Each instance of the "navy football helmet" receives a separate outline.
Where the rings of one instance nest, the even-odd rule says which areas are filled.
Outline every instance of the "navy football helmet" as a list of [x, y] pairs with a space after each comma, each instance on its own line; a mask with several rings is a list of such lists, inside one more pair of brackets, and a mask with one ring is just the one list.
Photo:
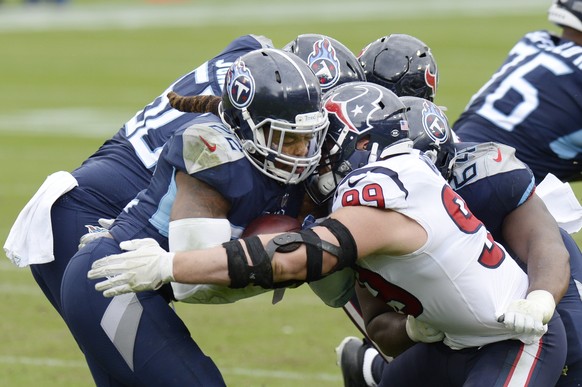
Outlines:
[[353, 170], [376, 160], [382, 153], [384, 149], [403, 139], [408, 139], [408, 124], [404, 105], [394, 93], [384, 87], [368, 82], [351, 82], [339, 86], [324, 95], [324, 104], [328, 114], [330, 124], [322, 152], [322, 160], [318, 169], [319, 173], [310, 178], [306, 186], [308, 193], [315, 203], [320, 205], [329, 199], [333, 194], [340, 180]]
[[432, 160], [437, 168], [444, 178], [448, 180], [451, 172], [451, 167], [450, 163], [455, 155], [455, 149], [452, 131], [447, 118], [443, 111], [435, 104], [423, 98], [406, 96], [399, 98], [406, 107], [406, 111], [408, 119], [410, 138], [413, 142], [413, 147], [422, 151]]
[[332, 88], [341, 84], [354, 81], [365, 81], [364, 70], [355, 55], [344, 45], [335, 39], [321, 34], [301, 34], [294, 40], [286, 45], [283, 50], [294, 53], [306, 62], [318, 78], [324, 94]]
[[438, 82], [438, 70], [436, 62], [429, 47], [423, 42], [412, 36], [404, 34], [393, 34], [381, 38], [367, 45], [359, 54], [358, 58], [364, 69], [366, 80], [384, 86], [400, 96], [414, 96], [424, 98], [433, 101], [436, 94]]
[[[241, 140], [245, 155], [261, 172], [278, 181], [288, 184], [295, 184], [307, 178], [317, 166], [321, 155], [321, 148], [328, 124], [327, 116], [323, 108], [321, 88], [317, 79], [306, 63], [296, 56], [285, 51], [274, 49], [259, 49], [243, 55], [234, 62], [227, 72], [219, 112], [222, 119]], [[292, 155], [283, 152], [283, 147], [290, 142], [295, 135], [311, 139], [308, 155]]]
[[570, 27], [579, 31], [582, 31], [582, 0], [554, 0], [548, 11], [548, 20], [560, 26], [565, 26]]

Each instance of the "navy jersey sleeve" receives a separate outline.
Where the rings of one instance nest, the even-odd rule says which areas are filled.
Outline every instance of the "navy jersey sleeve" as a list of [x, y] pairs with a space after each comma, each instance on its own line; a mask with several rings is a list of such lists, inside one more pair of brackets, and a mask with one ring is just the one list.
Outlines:
[[266, 38], [246, 35], [232, 41], [222, 52], [175, 81], [155, 99], [127, 121], [115, 136], [104, 143], [102, 147], [72, 173], [81, 185], [97, 199], [94, 205], [107, 209], [108, 214], [118, 214], [129, 201], [141, 190], [146, 187], [155, 168], [163, 146], [175, 132], [198, 116], [198, 114], [180, 112], [172, 108], [166, 95], [171, 90], [183, 95], [211, 94], [220, 95], [228, 67], [240, 56], [248, 52], [271, 44]]
[[130, 239], [139, 234], [142, 238], [144, 232], [155, 238], [161, 238], [164, 244], [167, 236], [171, 210], [175, 200], [177, 191], [175, 176], [180, 171], [206, 183], [217, 191], [230, 203], [231, 207], [227, 217], [234, 230], [241, 232], [249, 221], [264, 213], [283, 213], [296, 217], [301, 206], [303, 195], [303, 185], [286, 186], [281, 184], [262, 173], [250, 163], [242, 151], [240, 142], [217, 117], [211, 114], [205, 114], [188, 124], [169, 139], [161, 154], [159, 163], [147, 189], [142, 191], [118, 218], [111, 232], [119, 240]]
[[501, 228], [504, 218], [512, 211], [524, 203], [534, 193], [535, 185], [532, 171], [523, 163], [516, 158], [514, 149], [504, 145], [492, 143], [484, 143], [459, 150], [453, 169], [453, 175], [450, 181], [450, 185], [466, 202], [472, 213], [483, 222], [495, 239], [501, 241]]
[[153, 101], [126, 123], [118, 135], [124, 138], [130, 143], [138, 157], [146, 168], [154, 167], [162, 147], [169, 137], [180, 127], [194, 118], [198, 114], [184, 113], [174, 109], [170, 106], [167, 95], [171, 90], [183, 96], [200, 95], [221, 95], [227, 70], [238, 57], [250, 51], [268, 46], [268, 41], [264, 38], [251, 35], [245, 35], [233, 41], [221, 52], [215, 57], [199, 66], [177, 80], [165, 90]]
[[526, 35], [513, 47], [504, 63], [485, 85], [474, 95], [464, 111], [452, 127], [462, 141], [473, 141], [477, 142], [494, 141], [509, 145], [517, 149], [517, 156], [533, 170], [538, 184], [549, 171], [562, 180], [576, 180], [582, 178], [582, 100], [582, 48], [573, 42], [553, 36], [548, 31], [536, 31]]

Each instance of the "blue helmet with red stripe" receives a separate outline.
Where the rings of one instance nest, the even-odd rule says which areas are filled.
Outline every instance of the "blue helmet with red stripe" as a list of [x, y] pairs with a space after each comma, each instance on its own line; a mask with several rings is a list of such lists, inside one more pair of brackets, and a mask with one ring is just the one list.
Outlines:
[[408, 126], [405, 106], [394, 93], [382, 86], [368, 82], [349, 82], [333, 89], [324, 95], [324, 105], [329, 117], [330, 126], [322, 150], [322, 160], [318, 168], [318, 174], [309, 179], [307, 186], [307, 192], [317, 205], [326, 201], [332, 196], [339, 181], [351, 171], [379, 158], [384, 149], [404, 139], [409, 139]]

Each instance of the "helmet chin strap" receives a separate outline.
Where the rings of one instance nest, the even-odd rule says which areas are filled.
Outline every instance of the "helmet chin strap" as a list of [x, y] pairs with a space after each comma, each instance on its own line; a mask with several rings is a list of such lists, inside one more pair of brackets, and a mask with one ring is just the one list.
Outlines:
[[368, 159], [368, 163], [372, 163], [375, 162], [378, 158], [378, 151], [379, 147], [378, 143], [374, 142], [371, 147], [370, 154]]
[[380, 159], [382, 159], [398, 154], [405, 153], [409, 153], [413, 148], [413, 144], [412, 140], [408, 139], [402, 139], [384, 148], [379, 155]]

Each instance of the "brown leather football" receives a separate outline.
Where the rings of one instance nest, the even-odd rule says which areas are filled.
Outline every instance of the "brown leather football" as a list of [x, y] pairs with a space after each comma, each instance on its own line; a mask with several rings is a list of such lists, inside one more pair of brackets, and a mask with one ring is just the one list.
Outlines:
[[261, 234], [267, 234], [280, 232], [297, 231], [301, 231], [301, 224], [297, 219], [287, 215], [273, 214], [265, 214], [257, 218], [250, 222], [243, 232], [242, 237], [246, 237]]

